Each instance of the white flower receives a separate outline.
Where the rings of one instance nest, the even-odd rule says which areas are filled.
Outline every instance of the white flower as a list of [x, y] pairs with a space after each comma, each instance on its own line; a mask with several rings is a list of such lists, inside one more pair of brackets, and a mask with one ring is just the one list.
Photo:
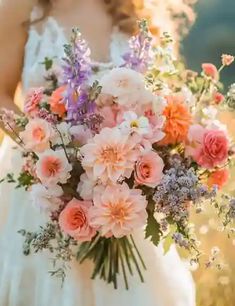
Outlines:
[[52, 145], [60, 145], [64, 144], [65, 146], [69, 144], [71, 141], [71, 136], [70, 132], [71, 124], [64, 122], [59, 123], [61, 124], [56, 125], [56, 130], [57, 128], [56, 135], [53, 139], [52, 143], [54, 144]]
[[71, 165], [68, 161], [64, 151], [61, 149], [56, 151], [50, 150], [48, 150], [43, 153], [39, 155], [39, 159], [36, 164], [36, 173], [41, 182], [47, 186], [55, 185], [60, 182], [61, 183], [66, 183], [70, 176], [70, 171], [72, 170], [72, 166]]
[[101, 79], [100, 82], [102, 89], [101, 93], [107, 95], [111, 95], [114, 99], [114, 101], [120, 105], [126, 106], [130, 106], [134, 105], [138, 103], [146, 103], [144, 97], [146, 94], [144, 79], [143, 75], [131, 69], [125, 68], [114, 68]]
[[150, 131], [151, 130], [148, 118], [147, 118], [144, 116], [142, 116], [138, 117], [137, 114], [131, 111], [127, 111], [129, 112], [125, 112], [123, 116], [124, 120], [119, 126], [119, 127], [123, 133], [129, 134], [133, 132], [135, 132], [140, 135], [148, 134]]
[[157, 95], [155, 96], [154, 97], [154, 98], [152, 102], [153, 110], [155, 114], [162, 114], [162, 113], [165, 108], [167, 104], [167, 102], [165, 98], [161, 96]]
[[207, 118], [205, 119], [210, 119], [212, 120], [216, 118], [218, 112], [216, 108], [213, 106], [209, 106], [205, 108], [204, 107], [202, 111], [204, 116]]
[[61, 200], [58, 198], [63, 195], [63, 191], [61, 187], [57, 185], [53, 186], [53, 188], [48, 188], [45, 186], [41, 184], [35, 184], [34, 186], [33, 184], [30, 194], [31, 200], [34, 206], [42, 211], [50, 212], [58, 208], [58, 207], [61, 203]]
[[83, 173], [80, 177], [80, 181], [77, 187], [77, 192], [79, 193], [83, 200], [92, 200], [93, 198], [93, 191], [96, 184], [96, 182], [88, 178], [87, 174]]
[[228, 97], [232, 99], [235, 99], [235, 83], [231, 84], [231, 85], [228, 92]]
[[223, 131], [227, 134], [228, 133], [227, 126], [219, 121], [220, 120], [207, 120], [206, 122], [205, 120], [206, 128], [209, 130], [219, 130]]
[[192, 107], [194, 106], [196, 101], [195, 98], [195, 97], [190, 89], [186, 86], [182, 86], [181, 91], [182, 96], [183, 94], [184, 100], [188, 105], [188, 106]]
[[92, 138], [93, 136], [91, 131], [83, 125], [76, 125], [78, 126], [73, 126], [70, 128], [70, 132], [71, 134], [75, 139], [81, 146], [87, 143], [88, 139]]

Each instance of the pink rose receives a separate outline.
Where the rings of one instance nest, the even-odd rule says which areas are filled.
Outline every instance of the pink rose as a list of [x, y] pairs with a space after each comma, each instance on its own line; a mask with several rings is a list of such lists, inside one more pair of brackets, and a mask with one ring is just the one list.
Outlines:
[[25, 103], [24, 108], [24, 112], [32, 116], [36, 115], [39, 109], [39, 104], [41, 101], [43, 97], [43, 93], [44, 89], [42, 88], [33, 88], [35, 89], [31, 89], [29, 93], [27, 94]]
[[203, 65], [202, 63], [202, 68], [205, 75], [211, 77], [213, 79], [217, 80], [218, 78], [218, 71], [215, 65], [214, 65], [210, 63], [204, 63]]
[[152, 151], [150, 151], [141, 156], [139, 160], [137, 161], [135, 171], [135, 179], [138, 184], [142, 184], [150, 187], [154, 187], [160, 183], [163, 173], [164, 164], [162, 159], [160, 158], [158, 154]]
[[195, 153], [194, 157], [197, 163], [203, 167], [208, 168], [212, 168], [219, 165], [223, 164], [227, 159], [228, 157], [229, 143], [226, 135], [224, 131], [218, 130], [209, 130], [204, 134], [201, 146], [199, 148]]
[[90, 241], [95, 234], [96, 234], [96, 230], [90, 226], [89, 221], [88, 215], [88, 211], [91, 206], [91, 202], [85, 201], [80, 201], [74, 198], [67, 204], [67, 205], [64, 209], [60, 214], [59, 219], [59, 223], [60, 227], [64, 232], [72, 237], [76, 240], [81, 241]]
[[223, 54], [221, 57], [223, 67], [224, 66], [228, 66], [232, 64], [234, 60], [234, 56], [226, 54]]
[[223, 94], [222, 94], [219, 92], [215, 92], [213, 96], [213, 98], [216, 105], [217, 103], [217, 105], [223, 102], [224, 101], [224, 97]]

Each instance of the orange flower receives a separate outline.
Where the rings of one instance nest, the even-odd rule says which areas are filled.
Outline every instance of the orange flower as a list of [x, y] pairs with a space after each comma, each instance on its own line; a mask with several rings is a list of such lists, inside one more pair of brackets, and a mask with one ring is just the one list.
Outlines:
[[51, 111], [61, 117], [63, 117], [66, 112], [65, 104], [64, 103], [64, 94], [66, 87], [64, 86], [60, 86], [62, 87], [57, 88], [52, 94], [49, 101], [50, 105]]
[[211, 173], [208, 179], [207, 184], [210, 187], [214, 187], [212, 186], [217, 185], [220, 190], [227, 182], [229, 178], [229, 173], [228, 169], [224, 168], [226, 169], [216, 170]]
[[192, 119], [190, 114], [186, 106], [183, 102], [183, 98], [175, 95], [176, 96], [170, 96], [166, 97], [168, 103], [163, 112], [163, 116], [164, 115], [166, 119], [163, 130], [166, 134], [164, 138], [159, 144], [162, 145], [174, 144], [180, 142], [182, 142], [186, 140], [190, 124]]

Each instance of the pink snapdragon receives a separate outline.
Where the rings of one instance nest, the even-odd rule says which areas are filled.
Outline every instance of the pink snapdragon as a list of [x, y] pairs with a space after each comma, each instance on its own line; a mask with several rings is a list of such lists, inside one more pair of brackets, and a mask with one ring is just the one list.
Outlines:
[[38, 113], [39, 109], [39, 105], [41, 101], [42, 101], [44, 88], [40, 87], [41, 88], [32, 88], [27, 94], [24, 106], [24, 112], [29, 115], [31, 116], [35, 116]]

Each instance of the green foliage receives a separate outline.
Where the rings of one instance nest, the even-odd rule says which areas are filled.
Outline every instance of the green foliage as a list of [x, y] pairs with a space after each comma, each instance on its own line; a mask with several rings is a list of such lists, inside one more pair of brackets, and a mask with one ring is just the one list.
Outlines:
[[16, 188], [20, 188], [23, 187], [27, 190], [32, 184], [34, 184], [35, 181], [33, 176], [28, 172], [21, 172], [18, 178], [17, 179], [18, 183], [16, 187]]
[[40, 64], [43, 64], [45, 67], [46, 71], [50, 70], [52, 68], [53, 64], [53, 59], [46, 57], [45, 57], [44, 61]]
[[145, 234], [145, 238], [150, 238], [150, 239], [153, 243], [153, 244], [157, 246], [159, 244], [162, 234], [163, 234], [160, 228], [160, 224], [159, 224], [154, 216], [154, 207], [155, 203], [152, 201], [150, 201], [147, 208], [148, 216], [147, 224]]

